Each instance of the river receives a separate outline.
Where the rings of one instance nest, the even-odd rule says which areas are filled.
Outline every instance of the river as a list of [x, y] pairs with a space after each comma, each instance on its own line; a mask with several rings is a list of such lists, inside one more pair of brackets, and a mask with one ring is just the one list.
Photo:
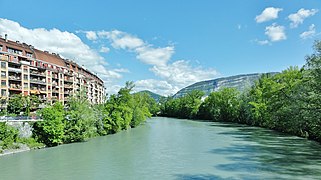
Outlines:
[[55, 180], [72, 179], [79, 180], [86, 179], [146, 179], [150, 180], [157, 179], [191, 179], [195, 180], [216, 179], [321, 179], [321, 145], [315, 142], [292, 136], [285, 135], [260, 128], [233, 124], [193, 121], [168, 118], [152, 118], [139, 127], [108, 136], [95, 138], [83, 143], [76, 143], [4, 156], [0, 157], [0, 179], [9, 180], [13, 179], [34, 180], [51, 179]]

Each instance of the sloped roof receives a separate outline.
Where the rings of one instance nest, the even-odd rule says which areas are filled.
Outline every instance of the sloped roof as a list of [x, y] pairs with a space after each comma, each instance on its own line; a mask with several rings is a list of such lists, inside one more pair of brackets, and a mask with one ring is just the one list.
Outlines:
[[66, 67], [66, 65], [63, 59], [58, 55], [50, 54], [51, 53], [41, 51], [37, 49], [34, 49], [35, 58], [49, 63], [55, 64], [57, 65]]

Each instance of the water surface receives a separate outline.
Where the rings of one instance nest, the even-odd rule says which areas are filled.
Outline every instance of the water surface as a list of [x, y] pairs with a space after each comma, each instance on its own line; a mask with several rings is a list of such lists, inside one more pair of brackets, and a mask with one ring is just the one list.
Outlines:
[[152, 118], [142, 126], [112, 135], [96, 138], [84, 143], [79, 143], [64, 145], [57, 147], [31, 151], [0, 157], [0, 179], [10, 180], [15, 179], [69, 179], [79, 180], [84, 179], [184, 179], [260, 179], [321, 179], [321, 147], [318, 143], [300, 138], [281, 134], [260, 128], [231, 124], [204, 122], [166, 118]]

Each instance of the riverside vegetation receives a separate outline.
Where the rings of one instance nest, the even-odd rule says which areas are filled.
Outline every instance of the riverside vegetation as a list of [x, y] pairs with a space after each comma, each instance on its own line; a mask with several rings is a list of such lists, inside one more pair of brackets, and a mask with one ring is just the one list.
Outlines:
[[224, 88], [217, 92], [212, 92], [203, 102], [201, 99], [205, 93], [196, 90], [189, 93], [185, 96], [180, 98], [175, 98], [169, 97], [161, 100], [161, 115], [171, 117], [195, 119], [200, 119], [227, 122], [233, 122], [247, 124], [253, 126], [258, 126], [307, 138], [321, 142], [321, 41], [316, 41], [314, 45], [315, 52], [311, 55], [306, 57], [306, 64], [301, 68], [295, 67], [291, 67], [275, 75], [264, 74], [250, 89], [241, 92], [231, 88]]
[[[93, 137], [116, 133], [122, 130], [125, 130], [131, 127], [136, 127], [158, 111], [158, 107], [154, 99], [144, 93], [131, 94], [134, 84], [131, 82], [127, 82], [125, 87], [120, 89], [118, 94], [110, 96], [104, 104], [96, 105], [89, 104], [85, 92], [79, 93], [70, 100], [65, 107], [60, 103], [58, 102], [52, 105], [48, 105], [37, 113], [42, 117], [43, 121], [40, 121], [33, 123], [33, 134], [31, 138], [20, 138], [17, 130], [14, 128], [3, 123], [0, 123], [0, 145], [2, 149], [7, 149], [14, 148], [19, 143], [25, 143], [32, 147], [44, 145], [49, 147], [67, 143], [81, 142]], [[23, 111], [25, 115], [29, 115], [31, 107], [36, 104], [36, 101], [29, 99], [35, 99], [37, 98], [25, 97], [19, 95], [9, 101], [8, 108], [8, 113], [12, 115], [16, 115]]]

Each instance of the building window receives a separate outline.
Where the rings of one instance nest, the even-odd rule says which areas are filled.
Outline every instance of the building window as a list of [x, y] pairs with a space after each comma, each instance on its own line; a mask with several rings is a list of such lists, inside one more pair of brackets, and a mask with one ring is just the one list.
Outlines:
[[6, 78], [6, 71], [1, 71], [1, 76], [2, 78]]
[[4, 50], [3, 49], [2, 44], [0, 47], [0, 51]]
[[5, 89], [1, 89], [1, 96], [7, 96], [7, 91]]
[[10, 53], [14, 53], [17, 54], [22, 55], [22, 51], [20, 50], [15, 49], [11, 48], [8, 48], [8, 52]]
[[28, 75], [24, 75], [24, 80], [28, 80]]
[[6, 62], [1, 62], [1, 67], [2, 69], [6, 69]]
[[28, 57], [32, 57], [32, 53], [27, 52], [26, 55]]
[[1, 87], [6, 87], [6, 80], [2, 80], [1, 83]]
[[27, 89], [28, 87], [28, 83], [24, 83], [24, 89]]

